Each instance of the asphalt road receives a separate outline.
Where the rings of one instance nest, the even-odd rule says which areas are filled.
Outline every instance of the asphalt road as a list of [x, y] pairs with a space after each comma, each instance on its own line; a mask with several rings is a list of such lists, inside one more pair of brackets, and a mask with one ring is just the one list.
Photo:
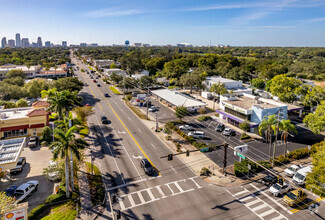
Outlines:
[[[125, 106], [120, 96], [113, 94], [105, 84], [99, 79], [100, 88], [93, 82], [87, 74], [75, 71], [81, 81], [86, 82], [90, 86], [85, 86], [81, 93], [84, 98], [84, 104], [88, 103], [94, 107], [96, 113], [89, 118], [91, 132], [87, 139], [92, 145], [93, 155], [96, 164], [100, 167], [107, 191], [118, 196], [118, 200], [113, 206], [114, 210], [122, 210], [122, 219], [260, 219], [259, 215], [250, 208], [239, 201], [234, 195], [233, 190], [239, 190], [235, 188], [225, 188], [210, 184], [198, 177], [176, 156], [172, 162], [159, 158], [171, 152], [137, 117], [129, 108]], [[157, 173], [153, 177], [146, 176], [139, 163], [140, 158], [148, 158], [157, 169]], [[102, 125], [99, 118], [105, 114], [109, 120], [109, 125]], [[100, 219], [111, 219], [109, 206]], [[276, 216], [287, 216], [282, 219], [290, 219], [291, 214], [285, 213]], [[110, 93], [110, 98], [104, 97], [103, 93]], [[87, 69], [86, 65], [78, 65], [82, 68]], [[76, 59], [72, 59], [72, 63], [76, 63]], [[273, 206], [278, 207], [274, 202]]]

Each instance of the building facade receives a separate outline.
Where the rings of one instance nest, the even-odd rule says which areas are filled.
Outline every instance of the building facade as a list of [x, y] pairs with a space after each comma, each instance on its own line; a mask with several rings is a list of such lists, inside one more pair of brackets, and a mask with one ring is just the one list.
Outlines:
[[15, 37], [16, 39], [16, 47], [21, 47], [21, 38], [19, 33], [17, 33]]
[[67, 47], [67, 41], [62, 41], [62, 47]]
[[228, 91], [232, 91], [232, 93], [242, 94], [240, 93], [252, 94], [252, 89], [244, 87], [242, 82], [243, 81], [239, 80], [238, 81], [225, 78], [218, 76], [213, 76], [211, 77], [207, 77], [205, 81], [202, 83], [205, 85], [206, 91], [209, 91], [213, 84], [216, 84], [221, 83]]
[[15, 40], [11, 39], [9, 39], [8, 42], [8, 47], [10, 48], [14, 48], [15, 46]]
[[51, 47], [51, 42], [50, 41], [46, 41], [45, 43], [45, 47]]
[[1, 48], [5, 48], [7, 46], [7, 42], [6, 37], [3, 37], [1, 41]]
[[37, 42], [37, 47], [40, 48], [43, 46], [41, 37], [38, 37]]
[[22, 38], [21, 42], [21, 46], [25, 48], [29, 47], [30, 46], [29, 41], [29, 39], [27, 38]]

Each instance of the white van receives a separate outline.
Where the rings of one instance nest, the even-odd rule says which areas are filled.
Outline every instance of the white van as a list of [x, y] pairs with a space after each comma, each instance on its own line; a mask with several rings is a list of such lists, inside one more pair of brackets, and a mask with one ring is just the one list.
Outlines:
[[312, 171], [313, 166], [311, 165], [309, 166], [307, 166], [298, 170], [297, 172], [293, 177], [293, 182], [297, 185], [301, 186], [305, 184], [307, 174]]
[[200, 131], [192, 131], [194, 132], [190, 132], [189, 131], [188, 136], [190, 136], [194, 138], [204, 138], [204, 132]]

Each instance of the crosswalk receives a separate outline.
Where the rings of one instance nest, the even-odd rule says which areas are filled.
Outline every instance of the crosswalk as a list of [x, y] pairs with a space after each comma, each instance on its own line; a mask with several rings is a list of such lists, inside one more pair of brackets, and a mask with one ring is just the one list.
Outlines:
[[261, 219], [266, 220], [285, 220], [289, 219], [275, 209], [266, 202], [260, 198], [259, 197], [259, 192], [253, 191], [241, 186], [239, 191], [231, 192], [228, 189], [227, 191], [241, 203], [244, 205], [257, 216]]
[[157, 201], [165, 198], [170, 197], [189, 192], [195, 190], [203, 188], [203, 186], [199, 185], [196, 180], [197, 176], [190, 178], [179, 180], [148, 188], [137, 191], [122, 195], [118, 197], [118, 201], [121, 209], [120, 210], [122, 211], [143, 205]]

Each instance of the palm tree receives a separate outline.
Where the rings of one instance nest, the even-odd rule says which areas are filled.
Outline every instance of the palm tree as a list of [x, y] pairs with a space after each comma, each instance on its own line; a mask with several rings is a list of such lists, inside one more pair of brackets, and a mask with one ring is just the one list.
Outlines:
[[81, 106], [80, 105], [81, 99], [82, 98], [78, 97], [78, 91], [76, 91], [64, 90], [60, 92], [60, 94], [65, 101], [64, 103], [64, 107], [63, 107], [65, 111], [66, 115], [66, 117], [69, 117], [69, 112], [71, 108], [77, 105]]
[[61, 120], [62, 112], [66, 105], [66, 101], [64, 97], [55, 89], [51, 89], [49, 90], [43, 90], [41, 93], [42, 98], [45, 97], [47, 97], [47, 101], [48, 101], [50, 105], [48, 109], [47, 110], [49, 111], [53, 111], [53, 110], [58, 114], [58, 118], [59, 122]]
[[[219, 82], [214, 84], [213, 84], [210, 89], [210, 92], [214, 93], [218, 95], [218, 99], [220, 100], [220, 96], [221, 94], [225, 94], [227, 93], [227, 89], [225, 88], [223, 83]], [[214, 100], [214, 104], [213, 109], [215, 109], [215, 98]]]
[[288, 120], [284, 120], [284, 119], [280, 121], [279, 125], [279, 129], [282, 133], [281, 138], [285, 143], [284, 154], [286, 158], [287, 155], [287, 139], [289, 134], [292, 133], [296, 134], [298, 133], [295, 127], [288, 118]]
[[271, 115], [267, 116], [264, 116], [264, 117], [261, 123], [260, 122], [258, 129], [261, 136], [263, 132], [265, 133], [265, 137], [267, 141], [268, 143], [269, 141], [269, 158], [271, 161], [272, 143], [272, 130], [273, 132], [275, 128], [276, 129], [277, 122], [277, 118], [276, 115]]
[[54, 142], [50, 145], [50, 149], [53, 150], [53, 159], [55, 160], [60, 157], [61, 159], [65, 158], [65, 172], [66, 192], [66, 197], [68, 198], [70, 197], [69, 184], [69, 150], [79, 161], [81, 156], [79, 149], [84, 149], [89, 144], [83, 139], [79, 138], [75, 138], [74, 132], [75, 132], [79, 129], [75, 126], [73, 126], [67, 130], [61, 129], [56, 128], [54, 131], [54, 136], [55, 134], [56, 141]]

